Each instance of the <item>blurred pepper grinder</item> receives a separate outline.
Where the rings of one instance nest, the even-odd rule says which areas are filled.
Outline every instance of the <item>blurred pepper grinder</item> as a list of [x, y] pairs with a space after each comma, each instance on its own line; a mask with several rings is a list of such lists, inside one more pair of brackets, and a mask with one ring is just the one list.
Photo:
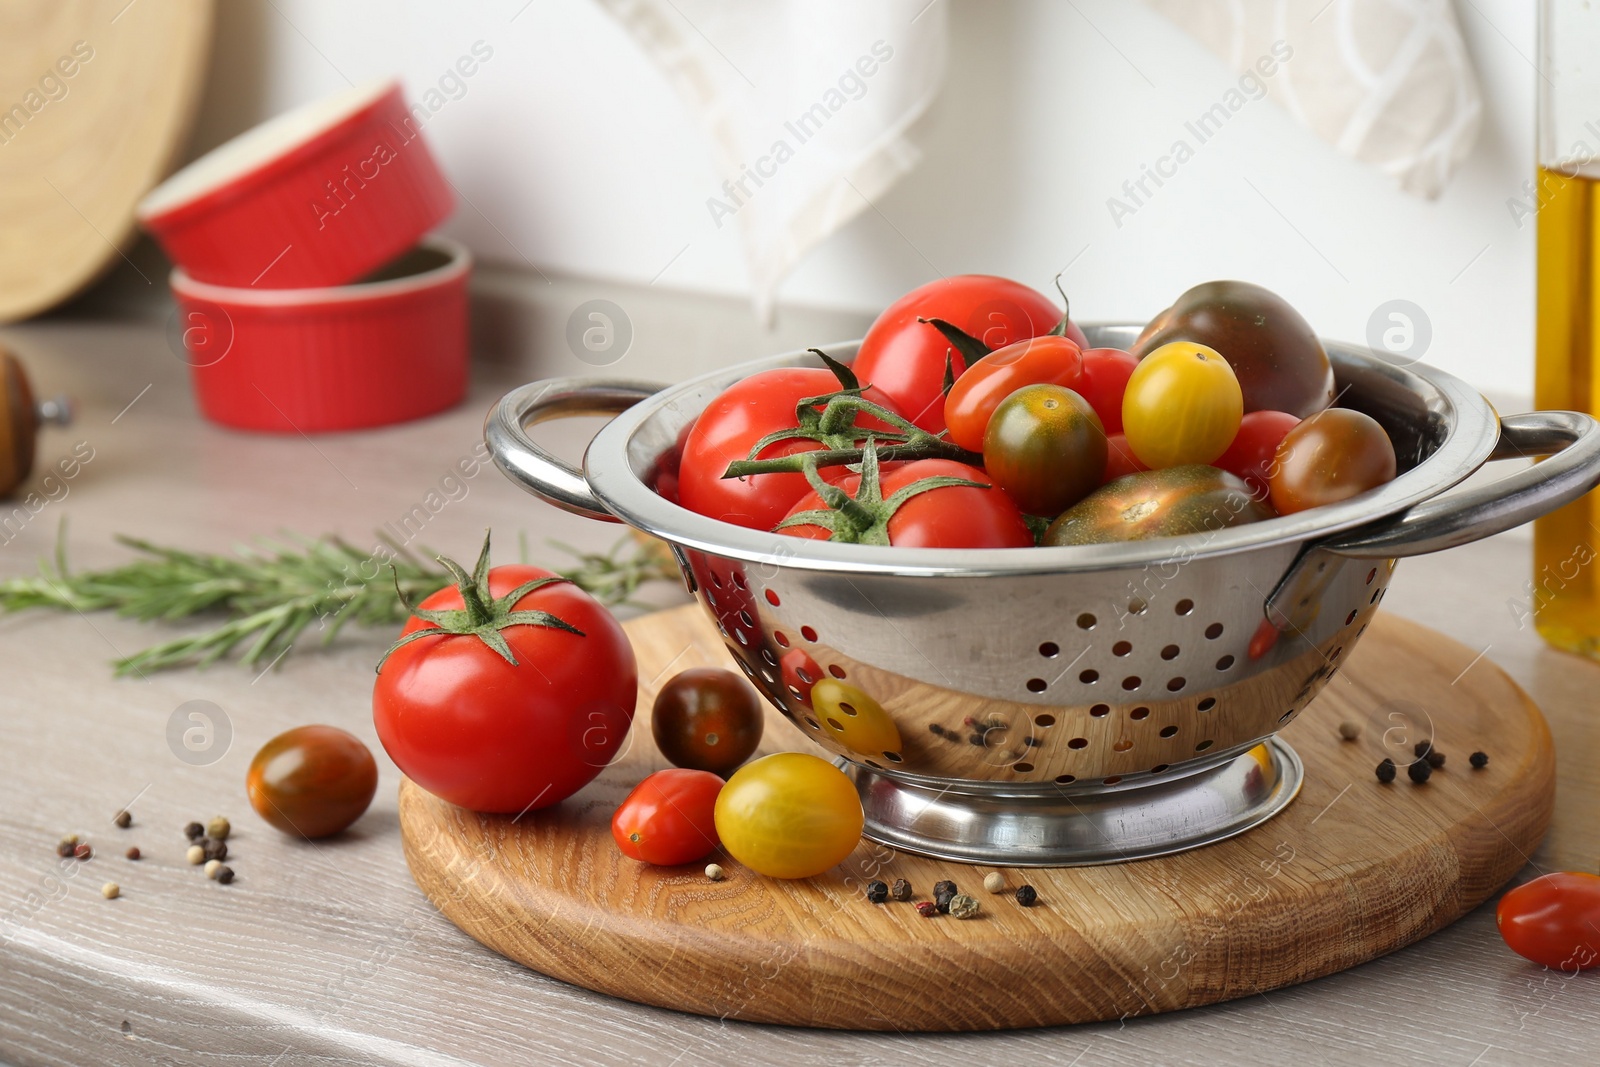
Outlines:
[[36, 403], [27, 377], [20, 363], [10, 352], [0, 349], [0, 499], [11, 495], [28, 477], [33, 464], [37, 434], [41, 426], [48, 423], [64, 426], [71, 421], [71, 403], [65, 396]]

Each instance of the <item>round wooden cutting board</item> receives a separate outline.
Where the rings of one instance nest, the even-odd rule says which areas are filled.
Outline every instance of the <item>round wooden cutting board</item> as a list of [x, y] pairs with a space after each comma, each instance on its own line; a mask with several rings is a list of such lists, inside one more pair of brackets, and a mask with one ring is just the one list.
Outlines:
[[[795, 883], [765, 879], [720, 856], [729, 877], [713, 884], [700, 867], [652, 868], [623, 857], [609, 836], [610, 814], [641, 776], [665, 765], [651, 741], [648, 715], [657, 686], [691, 665], [733, 666], [697, 604], [628, 622], [644, 685], [628, 751], [590, 786], [559, 806], [520, 817], [476, 815], [441, 802], [407, 781], [401, 788], [400, 812], [406, 855], [417, 884], [448, 918], [485, 945], [540, 972], [618, 997], [708, 1015], [775, 1023], [866, 1030], [978, 1030], [1102, 1020], [1172, 1010], [1263, 992], [1341, 970], [1409, 944], [1446, 925], [1486, 899], [1524, 865], [1548, 826], [1555, 792], [1550, 734], [1539, 711], [1507, 676], [1480, 655], [1423, 627], [1379, 613], [1343, 672], [1283, 734], [1305, 761], [1307, 776], [1299, 798], [1282, 814], [1244, 835], [1186, 853], [1121, 865], [1004, 872], [1010, 885], [1033, 884], [1040, 898], [1032, 909], [981, 888], [989, 870], [905, 855], [865, 841], [845, 863], [820, 877]], [[911, 903], [870, 904], [863, 896], [866, 881], [905, 877], [924, 900], [937, 880], [950, 879], [983, 904], [976, 919], [921, 918]], [[1377, 783], [1372, 768], [1430, 734], [1448, 760], [1426, 785]], [[807, 745], [789, 724], [769, 709], [763, 753]], [[1364, 725], [1358, 741], [1341, 741], [1337, 726], [1346, 719]], [[1472, 770], [1466, 757], [1479, 748], [1492, 755], [1487, 769]]]
[[27, 317], [66, 299], [93, 281], [132, 237], [136, 202], [164, 176], [184, 144], [199, 101], [211, 40], [212, 0], [12, 0], [0, 7], [0, 323]]

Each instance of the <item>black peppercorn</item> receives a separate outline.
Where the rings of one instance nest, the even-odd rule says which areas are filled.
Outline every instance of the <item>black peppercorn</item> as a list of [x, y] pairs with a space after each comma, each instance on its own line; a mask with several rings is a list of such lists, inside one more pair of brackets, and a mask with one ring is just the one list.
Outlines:
[[228, 852], [226, 843], [209, 837], [201, 837], [197, 843], [202, 847], [205, 860], [222, 860], [226, 858]]
[[945, 732], [944, 728], [938, 723], [930, 723], [928, 727], [930, 733], [934, 734], [936, 736], [943, 736]]
[[935, 905], [941, 913], [948, 913], [951, 899], [956, 895], [957, 891], [953, 881], [941, 880], [935, 884], [933, 891]]
[[1489, 759], [1488, 755], [1481, 751], [1475, 751], [1470, 755], [1469, 760], [1470, 765], [1475, 769], [1482, 769], [1487, 766]]
[[869, 902], [876, 904], [883, 904], [888, 898], [888, 887], [886, 883], [880, 880], [873, 880], [866, 885], [866, 897]]
[[1445, 763], [1446, 759], [1445, 754], [1436, 749], [1431, 749], [1425, 754], [1424, 758], [1433, 769], [1440, 769]]
[[1431, 749], [1432, 745], [1431, 739], [1417, 742], [1413, 747], [1414, 756], [1421, 758], [1425, 758]]
[[1024, 738], [1023, 743], [1025, 747], [1040, 747], [1043, 743], [1038, 739], [1029, 735], [1029, 737]]
[[974, 746], [982, 747], [985, 743], [984, 735], [981, 733], [974, 733], [968, 736], [969, 743]]
[[113, 822], [119, 828], [128, 828], [131, 824], [132, 820], [131, 813], [124, 809], [117, 812], [114, 817]]
[[939, 910], [936, 904], [930, 901], [921, 901], [915, 905], [919, 915], [925, 918], [931, 918], [939, 914]]
[[901, 878], [895, 880], [890, 888], [890, 896], [897, 901], [909, 901], [913, 895], [913, 889], [908, 880]]
[[222, 884], [229, 884], [234, 878], [234, 873], [230, 867], [225, 865], [216, 869], [215, 876], [215, 880]]
[[1031, 907], [1037, 902], [1037, 892], [1035, 888], [1028, 884], [1023, 884], [1016, 889], [1015, 894], [1015, 898], [1018, 904], [1024, 907]]
[[184, 834], [189, 840], [194, 841], [204, 836], [205, 832], [204, 826], [198, 822], [190, 822], [184, 828]]
[[1433, 768], [1426, 758], [1413, 761], [1407, 768], [1408, 775], [1415, 784], [1425, 784], [1431, 776]]
[[1379, 781], [1386, 784], [1394, 781], [1397, 774], [1397, 769], [1393, 759], [1385, 758], [1377, 765], [1375, 773]]
[[71, 858], [79, 842], [79, 837], [75, 834], [64, 835], [58, 843], [56, 852], [59, 857], [66, 858]]

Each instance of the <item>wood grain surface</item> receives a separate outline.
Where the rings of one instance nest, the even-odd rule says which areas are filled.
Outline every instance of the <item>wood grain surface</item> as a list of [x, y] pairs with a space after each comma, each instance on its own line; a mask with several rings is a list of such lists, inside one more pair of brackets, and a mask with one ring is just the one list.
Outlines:
[[[446, 916], [482, 943], [545, 974], [630, 1000], [725, 1018], [858, 1030], [985, 1030], [1126, 1018], [1256, 994], [1344, 969], [1426, 936], [1475, 907], [1526, 863], [1528, 847], [1542, 839], [1552, 811], [1554, 757], [1545, 720], [1513, 681], [1492, 667], [1452, 685], [1476, 654], [1424, 627], [1380, 613], [1349, 662], [1343, 685], [1330, 686], [1285, 733], [1308, 767], [1301, 797], [1279, 816], [1246, 835], [1177, 855], [1105, 867], [1004, 871], [1009, 885], [1033, 884], [1040, 902], [1025, 910], [1008, 894], [983, 891], [984, 868], [925, 859], [865, 841], [844, 864], [814, 879], [766, 879], [718, 854], [730, 877], [712, 883], [697, 865], [660, 869], [625, 858], [610, 837], [610, 814], [640, 777], [665, 765], [649, 736], [650, 707], [660, 683], [689, 666], [735, 666], [701, 608], [691, 604], [627, 623], [645, 684], [627, 750], [579, 799], [518, 817], [479, 815], [454, 807], [405, 781], [398, 806], [407, 859], [417, 883]], [[984, 905], [976, 919], [922, 918], [908, 902], [873, 905], [863, 897], [868, 880], [907, 878], [926, 900], [936, 880], [950, 879]], [[1387, 754], [1403, 763], [1417, 739], [1431, 736], [1448, 760], [1427, 784], [1379, 784], [1370, 770]], [[761, 752], [816, 750], [770, 706]], [[1487, 745], [1495, 756], [1483, 771], [1469, 768], [1468, 754]], [[1363, 724], [1361, 737], [1345, 742], [1337, 731], [1345, 720]]]
[[[348, 630], [330, 648], [306, 647], [265, 673], [230, 667], [115, 678], [107, 661], [179, 631], [102, 614], [0, 615], [0, 1061], [16, 1067], [192, 1065], [316, 1067], [348, 1063], [438, 1067], [725, 1067], [728, 1063], [793, 1067], [943, 1067], [996, 1064], [1054, 1067], [1428, 1065], [1502, 1067], [1592, 1060], [1597, 974], [1566, 978], [1509, 954], [1496, 934], [1492, 899], [1433, 936], [1330, 977], [1201, 1008], [1091, 1024], [961, 1034], [867, 1033], [752, 1024], [655, 1008], [588, 991], [510, 963], [455, 928], [417, 889], [407, 870], [398, 828], [399, 774], [378, 749], [370, 715], [371, 669], [392, 635]], [[475, 366], [472, 398], [458, 410], [403, 427], [308, 439], [230, 433], [196, 415], [184, 365], [169, 352], [158, 313], [153, 322], [46, 319], [0, 329], [44, 396], [67, 391], [81, 406], [76, 426], [40, 436], [39, 472], [87, 442], [94, 456], [73, 479], [51, 486], [46, 508], [3, 527], [0, 576], [27, 574], [53, 549], [62, 517], [75, 566], [108, 566], [131, 558], [113, 532], [216, 551], [272, 531], [337, 532], [359, 543], [403, 519], [480, 440], [483, 412], [506, 389], [540, 376], [593, 372], [559, 343], [526, 348], [538, 365]], [[1525, 533], [1401, 562], [1383, 609], [1430, 626], [1481, 653], [1450, 693], [1484, 671], [1505, 668], [1545, 712], [1555, 741], [1557, 813], [1518, 881], [1560, 869], [1595, 870], [1600, 851], [1600, 666], [1548, 649], [1525, 623], [1530, 547]], [[352, 730], [378, 752], [381, 781], [372, 809], [345, 836], [315, 845], [286, 839], [253, 815], [244, 798], [244, 776], [254, 750], [277, 732], [311, 721]], [[454, 486], [448, 504], [408, 534], [417, 543], [470, 557], [488, 525], [508, 552], [523, 531], [538, 562], [559, 562], [544, 539], [603, 549], [620, 531], [539, 505], [489, 470]], [[725, 337], [646, 328], [637, 314], [635, 345], [612, 372], [649, 379], [687, 347], [703, 359], [732, 357]], [[200, 698], [225, 710], [233, 735], [206, 766], [180, 762], [165, 734], [175, 708]], [[231, 887], [209, 882], [183, 862], [182, 823], [220, 813], [233, 819]], [[65, 831], [84, 831], [101, 851], [93, 861], [61, 870], [53, 846]], [[555, 273], [547, 315], [559, 324], [594, 288]], [[538, 427], [560, 454], [577, 458], [594, 421]], [[1320, 832], [1370, 780], [1370, 752], [1350, 769], [1350, 790], [1315, 826]], [[681, 602], [681, 588], [663, 585], [644, 594], [662, 606]], [[132, 803], [134, 827], [117, 831], [110, 815]], [[1393, 695], [1380, 690], [1351, 695], [1373, 710]], [[1456, 714], [1450, 698], [1429, 709], [1436, 720]], [[98, 889], [116, 878], [123, 896], [107, 902]], [[129, 864], [119, 851], [140, 844], [147, 858]], [[949, 998], [947, 975], [925, 994]], [[852, 335], [848, 324], [813, 337]]]
[[184, 144], [199, 102], [210, 49], [212, 0], [13, 0], [0, 11], [0, 322], [33, 315], [71, 296], [101, 273], [133, 235], [135, 203], [164, 176]]

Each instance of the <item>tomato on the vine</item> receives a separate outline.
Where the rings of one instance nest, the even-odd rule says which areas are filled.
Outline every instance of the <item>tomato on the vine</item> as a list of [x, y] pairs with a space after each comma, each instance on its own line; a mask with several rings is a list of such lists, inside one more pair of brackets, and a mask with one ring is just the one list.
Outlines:
[[1123, 400], [1123, 430], [1134, 453], [1142, 463], [1156, 469], [1193, 464], [1209, 464], [1222, 455], [1237, 433], [1243, 412], [1243, 400], [1239, 383], [1227, 361], [1212, 348], [1188, 342], [1174, 342], [1155, 350], [1141, 360], [1127, 384]]
[[[874, 504], [862, 490], [863, 476], [850, 475], [836, 486], [855, 499], [850, 510], [832, 511], [815, 490], [794, 504], [785, 522], [809, 516], [817, 521], [778, 527], [777, 532], [810, 539], [886, 544], [909, 548], [999, 548], [1032, 546], [1035, 541], [1017, 505], [980, 469], [951, 460], [925, 459], [906, 463], [881, 475], [881, 495]], [[943, 484], [896, 500], [896, 493], [914, 490], [917, 483], [931, 479], [976, 483], [971, 485]]]
[[983, 446], [985, 471], [1024, 513], [1051, 518], [1089, 494], [1100, 484], [1107, 465], [1107, 437], [1091, 406], [1077, 392], [1059, 385], [1037, 384], [1018, 389], [1000, 402], [988, 424]]
[[1299, 423], [1285, 434], [1275, 451], [1269, 484], [1272, 506], [1285, 515], [1341, 501], [1393, 480], [1398, 466], [1391, 439], [1377, 421], [1363, 413], [1343, 408], [1326, 408]]
[[761, 874], [784, 879], [804, 878], [820, 874], [844, 860], [857, 847], [864, 822], [863, 810], [854, 784], [839, 770], [823, 758], [803, 753], [781, 752], [758, 759], [739, 769], [722, 788], [715, 805], [715, 828], [724, 848], [739, 862]]
[[1128, 382], [1138, 365], [1138, 360], [1130, 353], [1121, 349], [1099, 348], [1082, 351], [1082, 369], [1079, 385], [1072, 387], [1091, 404], [1108, 434], [1117, 434], [1123, 431], [1123, 398]]
[[1276, 450], [1286, 434], [1301, 421], [1297, 416], [1284, 412], [1263, 410], [1246, 413], [1242, 418], [1238, 432], [1227, 450], [1213, 464], [1244, 479], [1258, 498], [1265, 499], [1268, 493], [1268, 482], [1275, 465]]
[[[921, 320], [939, 319], [975, 338], [992, 351], [1025, 339], [1050, 333], [1059, 323], [1063, 314], [1054, 301], [1031, 288], [1004, 278], [985, 275], [960, 275], [934, 281], [910, 291], [882, 312], [864, 337], [852, 367], [863, 383], [870, 383], [893, 399], [901, 415], [933, 433], [945, 429], [944, 384], [948, 356], [951, 370], [958, 379], [967, 368], [967, 361], [937, 328]], [[1087, 345], [1080, 329], [1069, 323], [1067, 336], [1082, 346]]]
[[722, 778], [708, 771], [676, 768], [654, 772], [641, 781], [629, 794], [613, 815], [611, 827], [614, 840], [625, 855], [650, 864], [668, 866], [690, 863], [705, 857], [719, 846], [715, 822], [716, 801], [724, 785]]
[[418, 605], [380, 667], [373, 692], [373, 717], [381, 743], [402, 772], [428, 791], [458, 806], [481, 812], [519, 812], [553, 805], [586, 785], [619, 751], [631, 725], [638, 688], [634, 654], [619, 624], [599, 602], [571, 582], [541, 568], [517, 564], [490, 568], [488, 538], [472, 576], [448, 562], [459, 584], [436, 591]]
[[1077, 342], [1065, 337], [1048, 335], [1024, 340], [994, 351], [973, 364], [956, 380], [945, 399], [944, 416], [950, 439], [963, 448], [976, 452], [983, 450], [985, 432], [996, 409], [1009, 396], [1025, 385], [1052, 384], [1075, 390], [1083, 377], [1082, 352]]
[[[776, 472], [731, 479], [722, 477], [730, 463], [748, 458], [750, 450], [768, 434], [797, 426], [796, 405], [802, 399], [840, 391], [840, 382], [831, 370], [820, 368], [786, 368], [760, 372], [737, 382], [717, 396], [698, 417], [684, 444], [677, 479], [678, 502], [685, 508], [729, 523], [764, 530], [770, 529], [810, 487], [802, 473]], [[767, 459], [819, 449], [815, 441], [795, 439], [768, 445], [757, 458]], [[893, 411], [893, 402], [882, 392], [868, 388], [865, 398]], [[856, 424], [863, 429], [888, 429], [881, 421], [864, 415]], [[846, 473], [843, 467], [824, 468], [824, 477], [837, 478]]]
[[1497, 925], [1504, 941], [1514, 951], [1531, 961], [1570, 973], [1600, 965], [1600, 876], [1579, 872], [1549, 873], [1506, 892], [1496, 908]]
[[726, 775], [750, 757], [761, 741], [764, 725], [762, 700], [739, 674], [719, 668], [691, 668], [678, 673], [662, 687], [653, 704], [651, 729], [659, 751], [674, 765]]

